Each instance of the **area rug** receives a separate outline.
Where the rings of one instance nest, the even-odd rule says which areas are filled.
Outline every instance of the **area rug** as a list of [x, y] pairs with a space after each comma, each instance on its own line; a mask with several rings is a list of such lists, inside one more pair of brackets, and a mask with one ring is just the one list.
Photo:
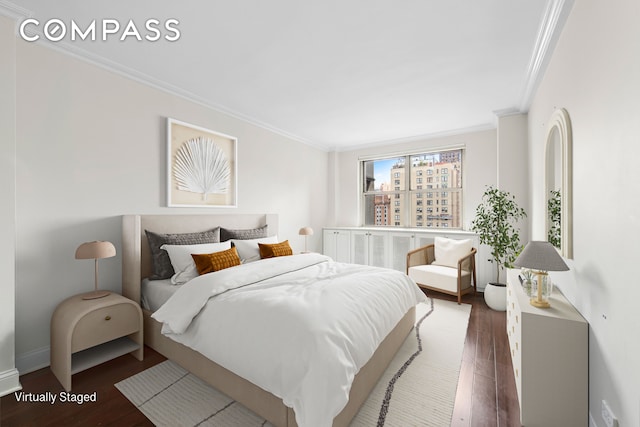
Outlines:
[[[383, 426], [391, 427], [420, 426], [445, 426], [450, 425], [471, 306], [448, 301], [431, 298], [417, 306], [416, 327], [409, 335], [363, 406], [350, 425], [356, 427]], [[271, 424], [208, 385], [173, 362], [166, 361], [114, 385], [155, 425], [160, 427], [195, 426], [241, 427], [260, 426], [271, 427]]]

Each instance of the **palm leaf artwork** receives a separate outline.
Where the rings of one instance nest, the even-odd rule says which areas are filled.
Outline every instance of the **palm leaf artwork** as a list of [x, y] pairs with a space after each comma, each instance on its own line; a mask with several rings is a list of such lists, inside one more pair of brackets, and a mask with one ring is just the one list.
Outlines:
[[184, 142], [176, 153], [173, 168], [173, 174], [179, 190], [202, 194], [202, 199], [206, 202], [208, 194], [223, 194], [229, 192], [230, 178], [230, 165], [223, 151], [210, 138], [198, 137]]

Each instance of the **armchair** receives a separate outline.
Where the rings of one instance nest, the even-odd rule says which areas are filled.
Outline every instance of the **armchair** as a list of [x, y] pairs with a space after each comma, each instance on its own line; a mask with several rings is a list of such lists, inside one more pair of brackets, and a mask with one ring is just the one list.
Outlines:
[[459, 305], [463, 295], [473, 292], [475, 294], [477, 287], [476, 267], [475, 260], [476, 249], [472, 247], [472, 240], [456, 240], [436, 237], [435, 243], [410, 251], [407, 255], [407, 275], [413, 279], [420, 287], [456, 296]]

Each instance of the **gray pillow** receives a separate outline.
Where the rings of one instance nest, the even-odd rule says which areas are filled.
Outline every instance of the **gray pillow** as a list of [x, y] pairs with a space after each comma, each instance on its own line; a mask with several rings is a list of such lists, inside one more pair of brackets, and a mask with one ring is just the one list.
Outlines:
[[145, 230], [151, 254], [152, 274], [150, 280], [170, 279], [175, 273], [167, 252], [160, 248], [163, 244], [180, 245], [202, 244], [209, 243], [216, 243], [220, 242], [220, 226], [203, 232], [175, 234], [163, 234], [157, 233], [147, 230]]
[[232, 229], [220, 228], [220, 241], [223, 242], [232, 239], [244, 240], [268, 237], [267, 231], [268, 225], [264, 225], [264, 226], [256, 228], [250, 229]]

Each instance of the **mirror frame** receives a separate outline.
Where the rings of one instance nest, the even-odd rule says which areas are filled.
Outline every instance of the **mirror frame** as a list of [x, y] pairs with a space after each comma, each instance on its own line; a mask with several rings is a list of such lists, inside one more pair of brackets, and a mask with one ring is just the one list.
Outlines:
[[550, 150], [553, 150], [553, 136], [554, 130], [558, 130], [561, 156], [560, 162], [562, 171], [561, 175], [561, 192], [560, 196], [561, 204], [561, 218], [560, 223], [561, 247], [559, 251], [561, 255], [566, 258], [573, 258], [572, 220], [572, 132], [570, 119], [566, 109], [562, 108], [556, 110], [552, 115], [548, 126], [547, 137], [545, 145], [544, 162], [545, 166], [544, 173], [544, 201], [545, 223], [545, 233], [548, 233], [550, 225], [548, 207], [548, 200], [550, 189], [549, 174], [550, 176], [550, 169], [555, 166], [549, 162]]

